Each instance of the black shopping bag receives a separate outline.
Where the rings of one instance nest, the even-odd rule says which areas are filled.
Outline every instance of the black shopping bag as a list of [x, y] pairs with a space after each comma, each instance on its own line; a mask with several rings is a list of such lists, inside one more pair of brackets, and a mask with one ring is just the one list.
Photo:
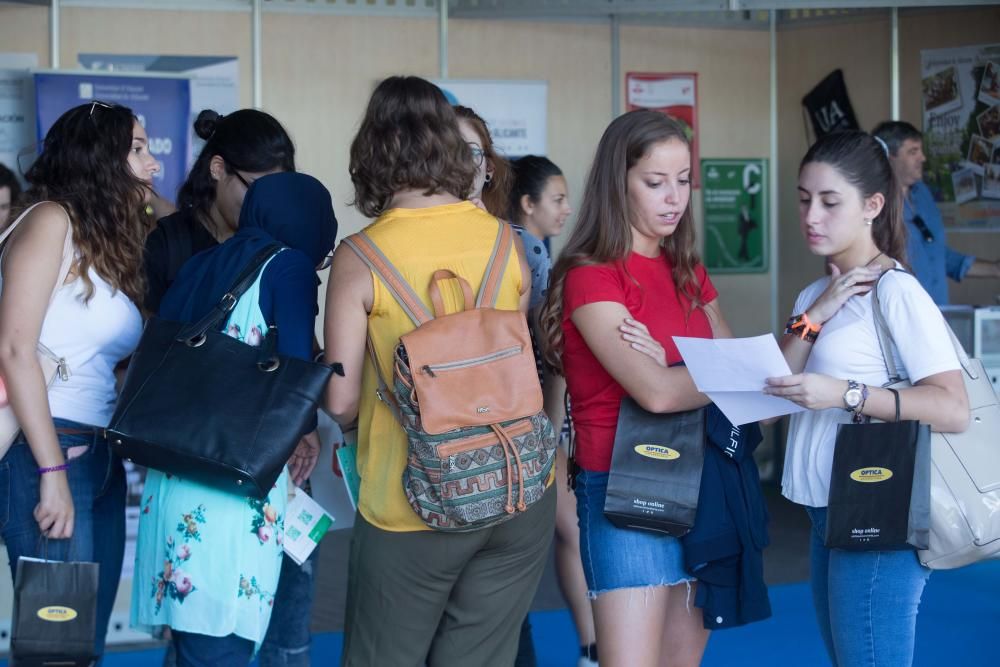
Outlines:
[[650, 530], [680, 537], [688, 532], [694, 524], [698, 503], [704, 457], [704, 409], [668, 414], [656, 414], [645, 410], [628, 397], [621, 401], [604, 509], [605, 516], [618, 527]]
[[21, 557], [18, 561], [14, 586], [13, 619], [11, 642], [11, 667], [89, 667], [95, 663], [96, 610], [99, 564], [89, 562], [61, 562]]
[[881, 550], [926, 549], [928, 545], [930, 517], [930, 428], [915, 421], [909, 420], [889, 423], [841, 424], [837, 435], [829, 494], [825, 542], [827, 547], [849, 550]]

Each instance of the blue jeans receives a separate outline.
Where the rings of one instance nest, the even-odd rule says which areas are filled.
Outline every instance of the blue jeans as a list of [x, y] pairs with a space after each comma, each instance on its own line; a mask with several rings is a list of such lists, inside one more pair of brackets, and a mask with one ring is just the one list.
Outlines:
[[[259, 653], [260, 667], [310, 667], [311, 632], [310, 627], [312, 606], [315, 594], [315, 578], [320, 548], [318, 544], [307, 561], [300, 567], [287, 555], [283, 557], [280, 576], [270, 623]], [[176, 647], [172, 642], [165, 654], [162, 667], [179, 667]], [[198, 635], [206, 640], [219, 638], [210, 638]]]
[[311, 614], [315, 591], [315, 578], [320, 546], [318, 544], [308, 559], [300, 566], [287, 556], [283, 557], [280, 576], [272, 615], [267, 632], [261, 647], [259, 657], [261, 667], [309, 667], [311, 634], [310, 628]]
[[532, 627], [530, 621], [530, 616], [526, 615], [521, 625], [518, 643], [518, 648], [514, 664], [514, 667], [537, 667], [537, 658], [532, 636]]
[[19, 557], [45, 557], [55, 560], [71, 560], [97, 562], [99, 567], [95, 653], [100, 656], [104, 653], [105, 638], [119, 583], [125, 542], [125, 516], [126, 482], [122, 462], [112, 452], [100, 429], [63, 419], [54, 419], [57, 430], [70, 429], [81, 432], [69, 434], [58, 433], [59, 444], [64, 453], [71, 447], [88, 446], [87, 452], [68, 461], [67, 477], [74, 505], [75, 516], [73, 536], [70, 540], [46, 540], [44, 544], [33, 512], [40, 499], [40, 476], [37, 471], [38, 466], [22, 433], [0, 462], [0, 533], [6, 545], [12, 576], [16, 576], [16, 565]]
[[180, 667], [246, 667], [251, 662], [254, 646], [253, 641], [231, 634], [224, 637], [219, 637], [176, 631], [172, 631], [172, 645], [176, 653], [176, 664]]
[[847, 667], [905, 667], [912, 664], [917, 612], [923, 589], [931, 571], [921, 566], [914, 551], [848, 551], [826, 548], [824, 544], [827, 509], [806, 507], [813, 525], [811, 533], [811, 583], [817, 621], [833, 665]]

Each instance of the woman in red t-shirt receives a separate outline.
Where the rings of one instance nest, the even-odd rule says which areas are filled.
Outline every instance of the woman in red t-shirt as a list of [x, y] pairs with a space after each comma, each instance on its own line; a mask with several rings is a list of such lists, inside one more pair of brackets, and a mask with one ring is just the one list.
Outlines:
[[576, 488], [582, 559], [594, 608], [600, 664], [614, 666], [698, 665], [708, 638], [700, 613], [690, 612], [694, 580], [684, 568], [681, 543], [673, 537], [642, 531], [617, 528], [602, 515], [620, 400], [627, 394], [648, 411], [663, 413], [685, 411], [706, 405], [710, 400], [698, 391], [684, 367], [668, 367], [681, 359], [671, 336], [726, 337], [731, 335], [718, 307], [716, 291], [694, 252], [694, 230], [690, 202], [691, 148], [681, 125], [661, 113], [639, 109], [613, 120], [601, 139], [588, 180], [576, 227], [552, 272], [549, 293], [540, 320], [547, 363], [565, 374], [573, 406], [578, 473]]

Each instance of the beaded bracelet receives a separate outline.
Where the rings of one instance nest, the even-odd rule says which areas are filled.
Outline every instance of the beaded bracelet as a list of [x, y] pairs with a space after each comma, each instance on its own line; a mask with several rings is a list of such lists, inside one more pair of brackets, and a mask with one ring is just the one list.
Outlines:
[[63, 471], [68, 470], [69, 466], [68, 462], [63, 464], [49, 467], [41, 467], [37, 469], [38, 474], [40, 475], [51, 472]]

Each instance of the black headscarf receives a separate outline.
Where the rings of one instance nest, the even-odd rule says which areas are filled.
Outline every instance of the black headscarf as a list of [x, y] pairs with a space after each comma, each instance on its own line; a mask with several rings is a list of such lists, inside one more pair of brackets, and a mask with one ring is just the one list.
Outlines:
[[276, 244], [303, 253], [313, 267], [318, 266], [332, 249], [336, 238], [337, 224], [330, 193], [317, 179], [302, 173], [282, 172], [261, 177], [251, 184], [242, 205], [238, 229], [235, 235], [220, 245], [197, 254], [185, 263], [161, 303], [159, 316], [175, 321], [192, 322], [206, 315], [232, 286], [236, 278], [258, 252], [269, 245]]

